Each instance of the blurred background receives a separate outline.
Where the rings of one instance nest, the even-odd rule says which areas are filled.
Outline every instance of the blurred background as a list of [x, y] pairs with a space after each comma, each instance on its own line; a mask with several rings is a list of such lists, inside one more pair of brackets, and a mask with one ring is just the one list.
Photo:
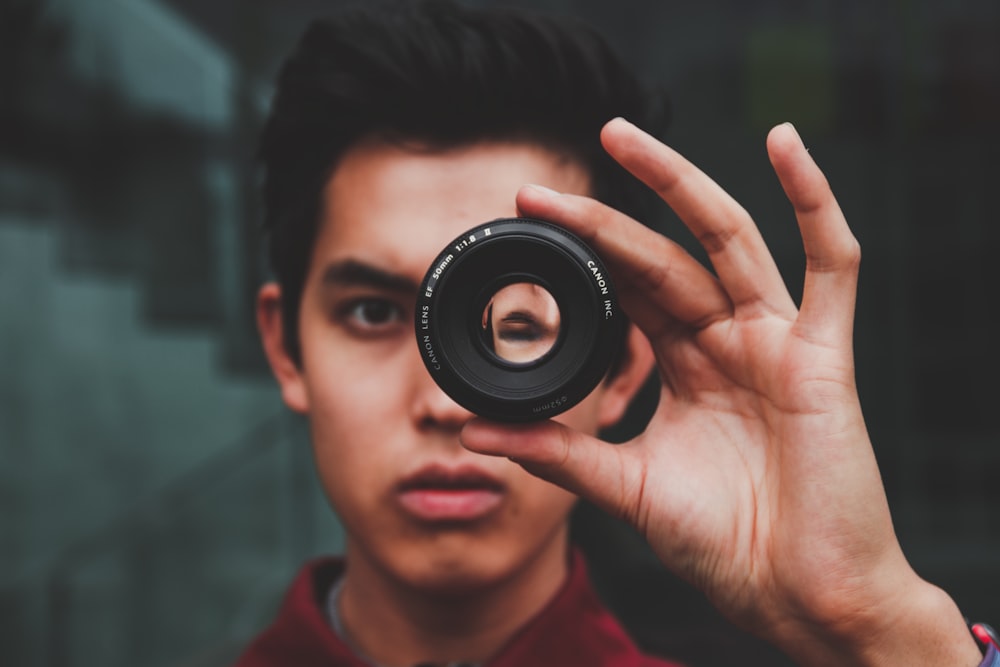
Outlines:
[[[305, 426], [284, 411], [262, 361], [251, 313], [254, 288], [262, 278], [254, 139], [270, 102], [271, 80], [309, 18], [343, 4], [328, 0], [0, 0], [0, 664], [18, 666], [222, 666], [269, 618], [303, 559], [341, 549], [343, 536], [313, 477]], [[857, 325], [857, 356], [860, 390], [901, 540], [918, 573], [948, 589], [971, 619], [1000, 622], [1000, 430], [997, 426], [1000, 366], [997, 185], [1000, 179], [1000, 4], [993, 0], [869, 2], [865, 0], [705, 0], [699, 3], [568, 0], [496, 3], [480, 0], [469, 4], [513, 4], [577, 15], [599, 27], [649, 82], [669, 92], [674, 120], [666, 138], [734, 194], [755, 216], [796, 295], [804, 265], [793, 217], [769, 169], [763, 143], [769, 127], [793, 120], [833, 185], [864, 250]], [[599, 588], [643, 645], [704, 665], [784, 663], [772, 650], [729, 630], [698, 595], [663, 572], [635, 535], [584, 506], [574, 521], [577, 538], [589, 553]], [[620, 437], [642, 420], [654, 399], [646, 399]], [[684, 236], [666, 211], [660, 223], [672, 235]]]

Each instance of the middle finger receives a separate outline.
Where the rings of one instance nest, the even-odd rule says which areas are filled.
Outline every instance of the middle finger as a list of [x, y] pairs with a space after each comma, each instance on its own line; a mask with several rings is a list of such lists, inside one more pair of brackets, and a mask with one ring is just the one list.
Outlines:
[[714, 268], [736, 309], [753, 310], [760, 308], [793, 317], [796, 309], [771, 254], [751, 217], [731, 196], [710, 178], [682, 156], [627, 121], [616, 119], [607, 124], [602, 133], [602, 140], [606, 149], [620, 164], [659, 194], [693, 233], [707, 252]]

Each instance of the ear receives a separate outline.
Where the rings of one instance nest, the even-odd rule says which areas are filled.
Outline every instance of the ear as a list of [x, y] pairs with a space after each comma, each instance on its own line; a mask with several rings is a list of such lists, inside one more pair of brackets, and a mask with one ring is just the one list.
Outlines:
[[279, 384], [283, 400], [289, 408], [298, 413], [306, 413], [309, 408], [308, 394], [301, 369], [288, 354], [285, 344], [285, 334], [282, 319], [281, 294], [280, 287], [275, 283], [268, 283], [261, 287], [257, 297], [256, 308], [257, 323], [265, 353], [273, 373]]
[[622, 358], [616, 373], [605, 379], [602, 400], [599, 407], [598, 424], [600, 429], [608, 428], [619, 422], [624, 415], [629, 405], [654, 368], [655, 360], [654, 354], [647, 338], [634, 324], [629, 324]]

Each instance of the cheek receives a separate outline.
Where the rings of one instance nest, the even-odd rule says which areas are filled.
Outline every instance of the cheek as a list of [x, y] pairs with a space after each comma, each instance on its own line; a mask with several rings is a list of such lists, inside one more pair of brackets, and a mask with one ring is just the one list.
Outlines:
[[553, 522], [562, 520], [576, 501], [575, 495], [553, 484], [532, 477], [531, 488], [525, 490], [523, 496], [527, 500], [526, 505], [531, 505], [530, 509], [526, 507], [526, 514], [534, 514], [540, 518], [545, 517], [547, 521]]
[[604, 392], [603, 386], [599, 386], [574, 407], [555, 417], [554, 420], [575, 430], [592, 435], [597, 434], [600, 404]]
[[380, 355], [347, 354], [340, 358], [329, 357], [322, 363], [315, 363], [307, 370], [306, 385], [309, 394], [312, 420], [321, 422], [326, 426], [343, 430], [363, 425], [367, 429], [379, 429], [389, 425], [384, 416], [390, 414], [401, 420], [404, 414], [403, 408], [405, 404], [406, 380], [398, 362], [393, 361], [393, 354]]
[[506, 519], [490, 546], [498, 555], [514, 553], [521, 555], [514, 558], [522, 558], [526, 550], [530, 551], [541, 545], [547, 544], [566, 527], [566, 521], [577, 499], [574, 495], [559, 487], [534, 477], [519, 467], [518, 473], [525, 476], [525, 480], [519, 478]]
[[513, 492], [509, 518], [517, 525], [515, 532], [519, 533], [533, 526], [533, 530], [548, 531], [557, 524], [561, 523], [577, 500], [575, 495], [556, 485], [534, 476], [513, 462], [507, 462], [512, 468], [506, 476]]
[[385, 423], [384, 414], [398, 414], [404, 403], [406, 358], [415, 346], [411, 337], [396, 336], [381, 340], [359, 340], [348, 335], [341, 329], [324, 321], [316, 314], [304, 316], [301, 324], [302, 366], [310, 403], [310, 419], [333, 428], [353, 428], [361, 424], [376, 429]]
[[346, 488], [354, 495], [375, 497], [381, 490], [394, 462], [403, 458], [393, 448], [405, 442], [402, 431], [407, 423], [409, 402], [406, 375], [400, 370], [407, 367], [401, 358], [406, 352], [383, 345], [377, 350], [362, 346], [328, 344], [312, 339], [303, 343], [303, 365], [310, 404], [309, 419], [312, 444], [319, 473], [329, 496], [342, 512], [346, 502], [363, 502], [360, 498], [348, 499], [339, 497]]

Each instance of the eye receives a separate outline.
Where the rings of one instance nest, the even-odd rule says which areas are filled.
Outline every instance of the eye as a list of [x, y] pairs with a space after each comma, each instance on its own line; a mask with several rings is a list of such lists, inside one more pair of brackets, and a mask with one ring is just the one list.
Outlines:
[[349, 328], [361, 334], [372, 335], [387, 333], [402, 323], [404, 314], [402, 308], [392, 301], [383, 298], [367, 297], [352, 300], [344, 304], [340, 310], [339, 317]]
[[525, 316], [517, 314], [512, 314], [504, 318], [499, 324], [497, 332], [498, 337], [502, 340], [512, 342], [533, 342], [539, 340], [544, 334], [543, 330], [535, 320], [529, 316]]

